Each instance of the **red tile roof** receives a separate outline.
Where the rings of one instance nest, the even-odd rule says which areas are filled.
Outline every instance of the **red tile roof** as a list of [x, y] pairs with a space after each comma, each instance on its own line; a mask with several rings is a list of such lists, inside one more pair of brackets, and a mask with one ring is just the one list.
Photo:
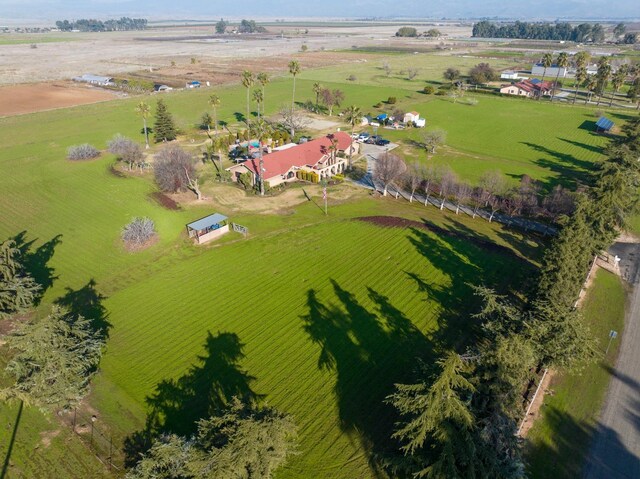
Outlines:
[[530, 80], [527, 79], [520, 82], [514, 84], [513, 86], [525, 91], [529, 92], [544, 91], [548, 91], [552, 89], [552, 82], [548, 81], [534, 83]]
[[[338, 132], [283, 150], [273, 152], [263, 156], [264, 168], [264, 176], [265, 180], [287, 173], [292, 167], [313, 166], [317, 164], [324, 156], [329, 154], [332, 138], [338, 141], [337, 146], [338, 150], [343, 151], [349, 148], [353, 141], [348, 133], [342, 132]], [[259, 158], [248, 160], [241, 164], [258, 175], [259, 167]]]

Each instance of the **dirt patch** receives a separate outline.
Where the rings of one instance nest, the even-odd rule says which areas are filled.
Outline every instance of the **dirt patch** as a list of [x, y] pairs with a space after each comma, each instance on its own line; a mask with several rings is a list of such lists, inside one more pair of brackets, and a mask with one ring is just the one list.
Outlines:
[[499, 245], [487, 240], [462, 233], [442, 228], [435, 225], [399, 217], [385, 216], [369, 216], [356, 218], [357, 221], [361, 221], [371, 223], [381, 227], [417, 228], [435, 233], [440, 236], [450, 237], [463, 240], [490, 251], [511, 256], [514, 256], [513, 252], [507, 247]]
[[109, 172], [114, 176], [120, 178], [126, 178], [127, 176], [114, 165], [111, 165], [109, 168]]
[[[154, 192], [149, 194], [149, 197], [155, 202], [161, 206], [167, 209], [176, 211], [181, 209], [180, 205], [173, 199], [166, 195], [160, 192]], [[120, 175], [125, 176], [121, 172]]]
[[133, 253], [141, 251], [150, 247], [158, 242], [158, 235], [154, 234], [150, 239], [145, 242], [141, 244], [123, 243], [124, 249], [128, 252]]
[[41, 440], [42, 445], [46, 448], [48, 448], [51, 444], [52, 440], [59, 435], [61, 431], [59, 430], [55, 430], [51, 431], [44, 431], [39, 433]]
[[0, 88], [0, 116], [10, 116], [92, 103], [114, 99], [116, 95], [105, 90], [77, 85], [64, 82], [46, 83], [5, 86]]

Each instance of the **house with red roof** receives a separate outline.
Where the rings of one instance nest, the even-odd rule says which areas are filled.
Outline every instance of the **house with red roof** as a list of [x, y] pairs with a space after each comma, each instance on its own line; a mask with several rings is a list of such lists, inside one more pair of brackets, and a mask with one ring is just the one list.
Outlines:
[[536, 79], [531, 80], [527, 79], [522, 81], [508, 85], [503, 86], [500, 90], [500, 93], [528, 97], [536, 97], [550, 95], [553, 89], [553, 82], [549, 81], [543, 81]]
[[[344, 132], [337, 132], [323, 137], [284, 149], [272, 152], [263, 156], [263, 173], [265, 181], [272, 187], [287, 182], [296, 181], [296, 171], [301, 170], [316, 173], [320, 179], [329, 178], [337, 174], [344, 172], [348, 164], [347, 158], [350, 153], [355, 154], [358, 150], [359, 144], [352, 139], [350, 135]], [[256, 184], [259, 178], [260, 158], [254, 158], [226, 169], [231, 172], [233, 181], [237, 181], [240, 175], [249, 172], [253, 175], [253, 183]]]

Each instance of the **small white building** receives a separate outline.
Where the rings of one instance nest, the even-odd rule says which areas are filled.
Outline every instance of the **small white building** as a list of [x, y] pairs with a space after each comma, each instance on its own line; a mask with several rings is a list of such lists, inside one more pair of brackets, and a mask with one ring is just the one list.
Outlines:
[[414, 121], [414, 123], [415, 127], [422, 128], [424, 128], [426, 125], [426, 119], [422, 118], [418, 118], [418, 119]]
[[508, 71], [503, 71], [500, 78], [503, 79], [508, 79], [513, 80], [518, 79], [518, 73], [510, 70], [506, 70]]
[[403, 120], [404, 123], [413, 123], [419, 119], [420, 117], [419, 113], [415, 111], [405, 113]]
[[82, 76], [73, 78], [74, 81], [87, 83], [96, 85], [105, 86], [113, 85], [113, 78], [111, 77], [94, 75], [92, 74], [83, 74]]

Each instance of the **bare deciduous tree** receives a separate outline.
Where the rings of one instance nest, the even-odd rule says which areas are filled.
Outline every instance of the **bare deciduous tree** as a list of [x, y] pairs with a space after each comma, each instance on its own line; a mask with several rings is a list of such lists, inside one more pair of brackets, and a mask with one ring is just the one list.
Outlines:
[[423, 182], [422, 184], [425, 195], [425, 206], [427, 206], [431, 189], [433, 188], [435, 181], [437, 177], [437, 173], [435, 169], [432, 165], [428, 165], [422, 170]]
[[127, 246], [138, 247], [142, 246], [154, 237], [156, 233], [154, 221], [149, 218], [145, 217], [134, 217], [132, 221], [123, 228], [121, 235], [122, 240]]
[[332, 116], [332, 112], [334, 107], [338, 106], [339, 107], [344, 100], [344, 93], [340, 90], [337, 89], [333, 90], [326, 88], [321, 91], [320, 96], [322, 102], [327, 108], [329, 112], [329, 116]]
[[415, 162], [408, 166], [403, 178], [403, 182], [405, 187], [410, 190], [410, 197], [409, 201], [412, 202], [416, 191], [421, 185], [423, 180], [423, 168], [421, 164]]
[[392, 69], [387, 61], [385, 61], [382, 66], [382, 68], [385, 72], [386, 76], [390, 76]]
[[310, 119], [296, 110], [292, 110], [289, 106], [282, 106], [279, 112], [278, 118], [278, 122], [286, 129], [292, 132], [292, 137], [294, 136], [296, 131], [301, 130], [305, 128], [311, 123]]
[[439, 180], [439, 192], [441, 201], [440, 210], [444, 208], [446, 198], [453, 192], [455, 187], [457, 183], [457, 177], [451, 169], [447, 167], [441, 172]]
[[562, 215], [567, 215], [573, 212], [575, 207], [574, 199], [572, 193], [563, 188], [560, 184], [553, 188], [553, 189], [549, 195], [544, 198], [543, 202], [543, 206], [547, 214], [555, 221]]
[[193, 188], [193, 181], [198, 179], [195, 166], [192, 156], [176, 145], [169, 145], [160, 151], [155, 157], [154, 171], [156, 182], [161, 190], [165, 192], [176, 192], [190, 189], [199, 195]]
[[446, 139], [446, 132], [441, 129], [433, 129], [435, 130], [428, 131], [423, 134], [423, 141], [426, 151], [431, 154], [435, 154], [438, 147], [444, 144]]
[[406, 71], [407, 77], [409, 80], [413, 80], [418, 74], [418, 70], [415, 68], [408, 68]]
[[115, 155], [121, 161], [128, 164], [129, 170], [132, 171], [134, 164], [140, 166], [144, 157], [141, 146], [132, 140], [123, 136], [118, 134], [113, 137], [107, 144], [109, 152]]
[[406, 170], [406, 165], [400, 157], [388, 152], [386, 152], [377, 159], [375, 169], [374, 178], [383, 185], [383, 195], [386, 196], [388, 191], [388, 187], [400, 178]]
[[468, 201], [471, 196], [473, 190], [470, 186], [465, 183], [458, 183], [454, 188], [454, 196], [456, 200], [456, 214], [458, 214], [461, 206], [467, 201]]

